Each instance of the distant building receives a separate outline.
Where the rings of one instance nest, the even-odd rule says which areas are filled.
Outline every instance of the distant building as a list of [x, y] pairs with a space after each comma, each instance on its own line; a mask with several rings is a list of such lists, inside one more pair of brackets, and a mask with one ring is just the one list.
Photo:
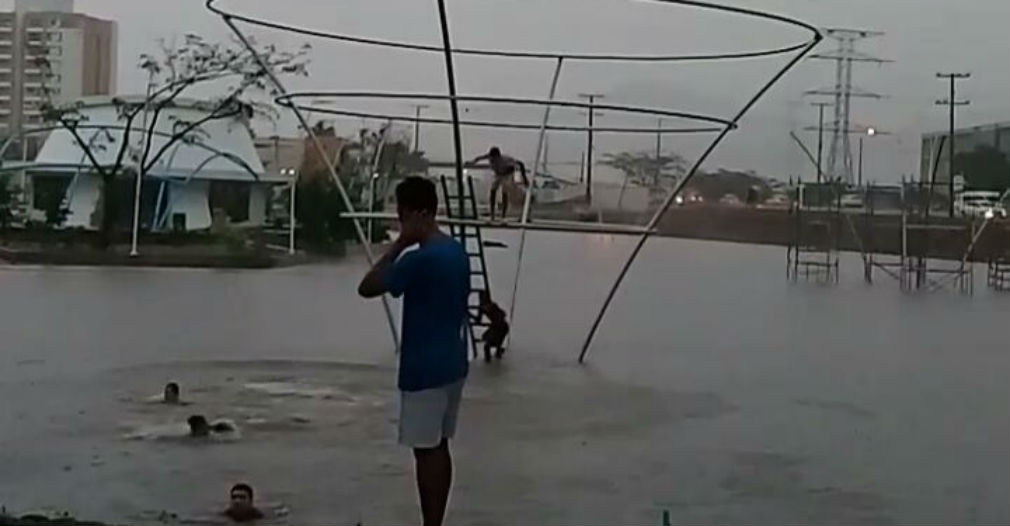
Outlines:
[[[73, 100], [83, 96], [110, 95], [116, 91], [118, 39], [116, 22], [104, 20], [73, 12], [73, 0], [16, 0], [14, 12], [0, 12], [0, 136], [18, 135], [22, 128], [41, 124], [40, 108], [44, 101], [43, 88], [48, 88], [57, 100]], [[53, 75], [47, 78], [38, 64], [40, 59], [48, 61]]]
[[[179, 99], [159, 118], [152, 141], [152, 153], [167, 147], [164, 155], [145, 175], [141, 195], [141, 224], [144, 230], [152, 231], [209, 229], [217, 218], [225, 219], [232, 225], [259, 226], [265, 223], [274, 185], [288, 185], [291, 179], [275, 170], [265, 171], [247, 122], [240, 118], [212, 120], [201, 126], [202, 140], [195, 142], [179, 141], [167, 146], [176, 120], [195, 122], [206, 116], [210, 108], [198, 101]], [[63, 226], [71, 228], [98, 229], [99, 225], [97, 210], [100, 204], [102, 180], [69, 130], [59, 128], [48, 134], [35, 161], [26, 163], [5, 163], [4, 172], [25, 172], [27, 179], [28, 217], [34, 221], [44, 221], [48, 210], [61, 209], [68, 211]], [[81, 131], [85, 143], [101, 144], [101, 148], [91, 147], [91, 153], [100, 164], [111, 166], [123, 140], [121, 128], [125, 123], [111, 97], [81, 99], [84, 105], [80, 110], [90, 128]], [[116, 181], [119, 194], [132, 195], [136, 179], [123, 177]], [[128, 224], [132, 215], [132, 200], [123, 200], [118, 216]], [[139, 142], [143, 134], [142, 126], [135, 121], [131, 140]]]
[[[981, 146], [990, 146], [1002, 152], [1010, 159], [1010, 121], [992, 124], [962, 128], [955, 131], [955, 155], [970, 152]], [[945, 130], [922, 135], [922, 141], [920, 167], [920, 179], [927, 182], [931, 179], [934, 164], [936, 167], [936, 183], [949, 183], [949, 145], [944, 145], [940, 152], [941, 141], [945, 141], [950, 131]], [[946, 185], [942, 184], [937, 190], [942, 193]]]

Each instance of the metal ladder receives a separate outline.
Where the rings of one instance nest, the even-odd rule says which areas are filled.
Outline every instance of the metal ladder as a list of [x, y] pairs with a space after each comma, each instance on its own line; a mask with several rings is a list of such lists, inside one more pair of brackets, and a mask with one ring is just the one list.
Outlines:
[[[490, 295], [490, 283], [488, 277], [482, 232], [479, 226], [449, 224], [450, 233], [464, 248], [468, 257], [470, 269], [471, 292], [468, 298], [468, 332], [474, 358], [478, 358], [478, 345], [484, 340], [475, 332], [475, 327], [486, 328], [491, 324], [480, 315], [480, 292], [487, 291]], [[452, 219], [461, 219], [480, 220], [472, 178], [466, 177], [462, 197], [466, 203], [461, 216], [458, 207], [459, 195], [451, 191], [455, 182], [442, 174], [440, 181], [445, 204], [446, 216]]]

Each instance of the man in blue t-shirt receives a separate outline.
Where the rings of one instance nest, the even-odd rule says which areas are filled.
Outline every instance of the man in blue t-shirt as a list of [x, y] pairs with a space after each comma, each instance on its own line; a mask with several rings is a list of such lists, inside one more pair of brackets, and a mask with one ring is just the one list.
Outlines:
[[[438, 202], [434, 183], [419, 177], [408, 177], [396, 187], [396, 194], [401, 232], [389, 250], [368, 272], [359, 286], [359, 294], [368, 299], [387, 293], [403, 299], [402, 332], [398, 384], [401, 394], [399, 442], [413, 449], [416, 463], [418, 491], [425, 525], [441, 525], [444, 516], [451, 485], [452, 464], [447, 441], [454, 436], [463, 386], [468, 370], [465, 331], [470, 288], [469, 257], [457, 241], [440, 231], [435, 220]], [[404, 251], [417, 244], [417, 250]]]

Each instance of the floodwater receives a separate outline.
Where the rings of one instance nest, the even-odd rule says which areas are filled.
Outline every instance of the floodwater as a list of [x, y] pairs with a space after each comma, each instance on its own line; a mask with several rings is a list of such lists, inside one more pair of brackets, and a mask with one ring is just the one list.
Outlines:
[[[449, 524], [659, 524], [665, 512], [675, 524], [1007, 524], [1010, 520], [1010, 297], [986, 292], [981, 270], [974, 298], [946, 292], [908, 296], [885, 275], [866, 287], [856, 258], [845, 259], [839, 286], [786, 283], [784, 249], [668, 239], [652, 240], [626, 280], [584, 366], [576, 364], [579, 345], [633, 240], [609, 235], [530, 234], [515, 317], [513, 346], [502, 365], [472, 364], [455, 452], [456, 480]], [[0, 504], [19, 511], [65, 510], [86, 518], [133, 524], [213, 522], [232, 482], [249, 481], [269, 514], [268, 524], [416, 524], [410, 453], [395, 445], [394, 357], [381, 306], [359, 300], [354, 293], [363, 263], [348, 263], [259, 271], [56, 268], [0, 268]], [[234, 439], [197, 443], [171, 435], [193, 413], [234, 421], [241, 431]], [[516, 237], [506, 232], [491, 235], [512, 247], [489, 252], [495, 294], [507, 309]], [[179, 381], [189, 406], [166, 407], [147, 400], [169, 380]]]

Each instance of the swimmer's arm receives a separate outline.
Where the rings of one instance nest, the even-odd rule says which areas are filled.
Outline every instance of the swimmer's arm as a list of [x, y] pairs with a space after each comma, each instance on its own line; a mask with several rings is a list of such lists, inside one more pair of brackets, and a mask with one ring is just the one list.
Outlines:
[[389, 289], [388, 284], [384, 282], [383, 277], [387, 270], [392, 266], [403, 251], [408, 246], [400, 239], [394, 242], [391, 247], [372, 267], [364, 277], [360, 283], [358, 289], [359, 295], [364, 298], [376, 298], [388, 292], [397, 292]]

